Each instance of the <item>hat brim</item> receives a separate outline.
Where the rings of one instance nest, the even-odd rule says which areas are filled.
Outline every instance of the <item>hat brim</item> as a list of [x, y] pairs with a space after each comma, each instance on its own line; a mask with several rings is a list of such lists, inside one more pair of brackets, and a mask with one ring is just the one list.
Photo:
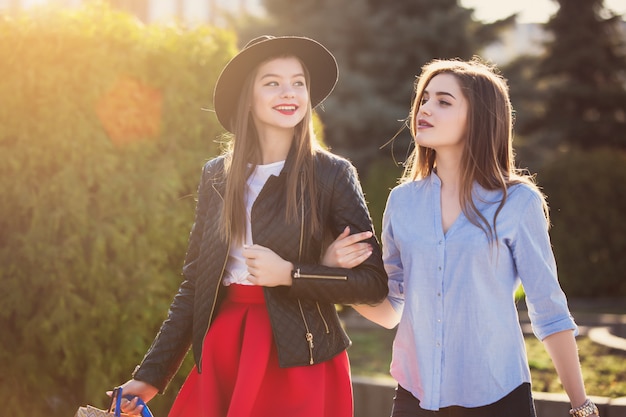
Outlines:
[[232, 122], [245, 78], [259, 64], [273, 57], [288, 55], [293, 55], [300, 59], [306, 67], [310, 76], [310, 96], [312, 108], [318, 106], [332, 91], [337, 83], [338, 75], [337, 63], [334, 57], [325, 47], [315, 40], [304, 37], [287, 36], [283, 37], [269, 37], [244, 48], [226, 64], [216, 82], [213, 98], [214, 109], [218, 120], [225, 129], [232, 132]]

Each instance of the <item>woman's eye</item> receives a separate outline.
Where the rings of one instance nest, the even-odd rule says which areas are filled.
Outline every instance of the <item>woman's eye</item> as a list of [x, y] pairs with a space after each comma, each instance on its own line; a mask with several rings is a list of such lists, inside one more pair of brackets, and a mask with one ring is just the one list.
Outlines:
[[429, 98], [423, 97], [420, 102], [420, 105], [423, 105], [427, 103], [428, 99]]
[[448, 106], [452, 104], [444, 100], [440, 100], [439, 103], [442, 106]]
[[297, 81], [294, 83], [294, 87], [295, 86], [301, 87], [305, 85], [306, 84], [302, 81]]

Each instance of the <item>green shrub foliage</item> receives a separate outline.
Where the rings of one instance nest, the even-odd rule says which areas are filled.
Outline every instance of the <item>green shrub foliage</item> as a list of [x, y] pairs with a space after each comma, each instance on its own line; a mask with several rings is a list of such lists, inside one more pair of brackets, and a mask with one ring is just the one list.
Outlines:
[[180, 273], [195, 204], [194, 198], [203, 162], [218, 152], [220, 129], [214, 114], [209, 111], [213, 87], [221, 68], [237, 49], [233, 33], [206, 27], [187, 29], [179, 27], [148, 26], [103, 5], [94, 4], [71, 13], [47, 10], [11, 18], [0, 16], [0, 156], [0, 190], [0, 306], [0, 401], [5, 415], [70, 416], [79, 404], [108, 405], [104, 391], [128, 379], [154, 336], [181, 279]]
[[369, 209], [373, 222], [376, 234], [380, 239], [382, 230], [382, 220], [389, 193], [398, 183], [404, 169], [396, 163], [391, 156], [387, 156], [378, 160], [370, 165], [367, 177], [363, 180], [363, 187]]
[[626, 281], [623, 276], [626, 269], [626, 223], [623, 218], [626, 211], [626, 194], [623, 189], [626, 182], [626, 154], [609, 148], [595, 151], [572, 151], [563, 153], [542, 170], [538, 179], [548, 197], [552, 223], [551, 235], [561, 283], [568, 297], [613, 297], [626, 295]]

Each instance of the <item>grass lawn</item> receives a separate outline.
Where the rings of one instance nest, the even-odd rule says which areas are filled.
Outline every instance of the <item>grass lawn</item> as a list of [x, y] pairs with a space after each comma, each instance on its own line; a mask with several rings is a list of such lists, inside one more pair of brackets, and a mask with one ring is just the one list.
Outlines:
[[[577, 338], [579, 352], [587, 393], [590, 395], [614, 398], [626, 396], [626, 354], [597, 344], [585, 337]], [[376, 376], [386, 376], [390, 378], [388, 370], [391, 357], [391, 348], [395, 331], [377, 327], [370, 329], [348, 329], [348, 333], [353, 342], [352, 346], [348, 351], [353, 375]], [[550, 359], [543, 346], [535, 337], [531, 336], [526, 338], [527, 349], [531, 371], [533, 390], [537, 392], [545, 392], [560, 393], [564, 392], [559, 381]]]

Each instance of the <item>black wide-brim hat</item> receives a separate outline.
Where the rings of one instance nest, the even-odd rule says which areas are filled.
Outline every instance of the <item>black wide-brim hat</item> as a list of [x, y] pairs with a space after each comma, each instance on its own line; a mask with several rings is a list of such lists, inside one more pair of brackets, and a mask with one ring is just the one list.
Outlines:
[[317, 41], [306, 37], [288, 36], [275, 37], [265, 35], [253, 39], [245, 45], [243, 49], [226, 64], [216, 82], [213, 98], [214, 110], [221, 125], [227, 130], [232, 132], [233, 126], [233, 120], [243, 84], [249, 73], [261, 63], [269, 59], [280, 56], [294, 56], [300, 59], [306, 67], [310, 76], [309, 84], [311, 104], [313, 108], [320, 104], [332, 91], [337, 83], [338, 75], [338, 68], [336, 60], [332, 53]]

